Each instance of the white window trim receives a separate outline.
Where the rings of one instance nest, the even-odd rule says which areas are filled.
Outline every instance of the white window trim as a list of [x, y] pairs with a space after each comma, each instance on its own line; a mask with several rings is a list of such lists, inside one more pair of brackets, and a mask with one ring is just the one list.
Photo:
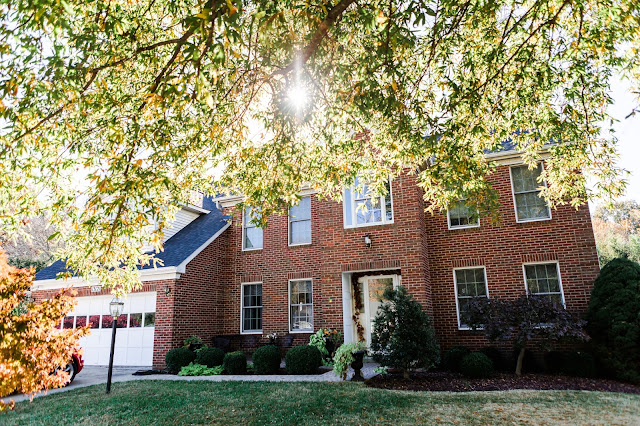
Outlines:
[[[289, 333], [296, 334], [308, 334], [314, 332], [314, 306], [313, 299], [314, 301], [313, 290], [313, 278], [304, 278], [302, 279], [294, 279], [288, 280], [288, 315]], [[310, 329], [301, 329], [295, 330], [291, 329], [291, 283], [297, 281], [311, 281], [311, 287], [312, 301], [311, 305], [312, 317], [312, 325]]]
[[[244, 309], [244, 287], [248, 285], [254, 285], [258, 284], [263, 285], [263, 282], [257, 281], [259, 282], [251, 282], [241, 283], [240, 306], [240, 335], [255, 335], [263, 333], [263, 329], [257, 330], [243, 331]], [[264, 304], [262, 304], [261, 307], [264, 313]]]
[[482, 268], [484, 272], [485, 286], [486, 293], [488, 299], [490, 298], [488, 286], [488, 282], [486, 270], [486, 266], [482, 265], [477, 266], [461, 267], [453, 268], [454, 293], [456, 305], [456, 310], [458, 326], [458, 330], [472, 330], [472, 327], [466, 326], [461, 326], [459, 304], [457, 290], [457, 279], [456, 272], [457, 270], [478, 269]]
[[[480, 226], [481, 218], [480, 220], [479, 210], [477, 210], [478, 216], [478, 220], [477, 224], [469, 225], [463, 225], [453, 226], [451, 225], [450, 216], [450, 212], [448, 208], [447, 211], [447, 220], [448, 230], [468, 229], [475, 228], [479, 228]], [[465, 200], [458, 200], [461, 201], [467, 201]]]
[[247, 207], [245, 207], [242, 212], [242, 236], [241, 234], [242, 242], [242, 251], [251, 251], [262, 250], [264, 247], [264, 229], [263, 232], [263, 240], [262, 247], [256, 248], [246, 248], [245, 245], [245, 218]]
[[[288, 216], [288, 223], [287, 221], [288, 229], [288, 246], [291, 247], [310, 245], [312, 244], [313, 238], [313, 233], [312, 229], [313, 229], [312, 223], [311, 212], [311, 196], [300, 197], [302, 198], [309, 198], [310, 200], [310, 218], [309, 220], [311, 224], [310, 229], [310, 241], [306, 243], [302, 243], [294, 244], [291, 243], [291, 222], [292, 224], [290, 213], [290, 209], [289, 207]], [[293, 221], [296, 222], [298, 221]]]
[[[527, 166], [522, 164], [517, 165], [509, 166], [511, 189], [515, 216], [516, 218], [516, 223], [524, 223], [544, 221], [548, 221], [552, 219], [552, 212], [547, 202], [545, 201], [546, 206], [549, 213], [549, 217], [545, 218], [519, 219], [517, 209], [516, 197], [515, 190], [513, 182], [513, 177], [512, 172], [513, 168], [518, 167]], [[543, 180], [544, 187], [547, 187], [547, 183], [546, 180]], [[544, 163], [540, 161], [540, 163], [544, 170]], [[528, 192], [533, 192], [532, 190]]]
[[[559, 285], [559, 289], [563, 306], [566, 310], [566, 304], [563, 287], [559, 263], [558, 261], [545, 261], [543, 262], [528, 262], [522, 264], [522, 268], [525, 290], [528, 297], [529, 293], [525, 266], [540, 265], [555, 264], [557, 272]], [[555, 292], [553, 293], [537, 293], [533, 295], [545, 295], [556, 294]]]
[[[343, 191], [343, 224], [345, 229], [360, 228], [393, 224], [395, 219], [392, 183], [391, 179], [389, 177], [389, 191], [387, 195], [390, 199], [392, 220], [386, 220], [386, 207], [385, 200], [386, 196], [382, 196], [378, 197], [381, 203], [381, 214], [382, 220], [381, 222], [357, 224], [356, 216], [357, 218], [355, 198], [355, 186], [350, 186]], [[344, 199], [344, 193], [347, 189], [351, 191], [351, 217], [352, 225], [347, 225], [347, 208]]]

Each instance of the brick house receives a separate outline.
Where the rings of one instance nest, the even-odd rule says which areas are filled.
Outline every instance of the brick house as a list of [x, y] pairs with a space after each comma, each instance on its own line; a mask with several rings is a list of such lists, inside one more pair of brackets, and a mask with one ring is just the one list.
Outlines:
[[[266, 229], [257, 228], [250, 222], [251, 208], [241, 212], [237, 207], [242, 197], [204, 198], [202, 205], [182, 208], [166, 241], [164, 252], [158, 254], [165, 266], [141, 270], [142, 288], [128, 296], [116, 344], [115, 364], [164, 367], [164, 354], [191, 335], [249, 351], [266, 340], [265, 335], [275, 332], [282, 347], [306, 343], [310, 334], [320, 328], [337, 328], [344, 333], [345, 341], [370, 340], [371, 327], [379, 301], [378, 296], [386, 285], [404, 285], [425, 307], [432, 318], [439, 342], [444, 349], [459, 344], [478, 346], [485, 343], [459, 321], [469, 297], [517, 297], [527, 291], [547, 295], [577, 313], [585, 312], [599, 265], [588, 206], [577, 209], [565, 205], [552, 212], [538, 195], [536, 179], [542, 167], [529, 172], [516, 151], [510, 150], [486, 155], [499, 166], [490, 178], [501, 199], [501, 223], [497, 225], [469, 210], [463, 200], [442, 214], [428, 215], [414, 174], [406, 173], [390, 182], [389, 196], [374, 200], [347, 187], [343, 203], [320, 199], [310, 191], [303, 191], [301, 203], [286, 214], [269, 217]], [[78, 290], [78, 307], [62, 323], [63, 328], [91, 324], [93, 333], [83, 341], [87, 364], [106, 364], [109, 341], [108, 293], [80, 279], [54, 280], [65, 267], [61, 260], [37, 274], [32, 293], [37, 300], [47, 297], [59, 288], [72, 285]]]

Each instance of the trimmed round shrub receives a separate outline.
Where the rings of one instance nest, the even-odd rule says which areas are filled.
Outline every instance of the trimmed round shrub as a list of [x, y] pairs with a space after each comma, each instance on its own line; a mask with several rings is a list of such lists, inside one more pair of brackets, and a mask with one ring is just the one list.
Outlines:
[[205, 347], [197, 350], [196, 357], [196, 363], [198, 364], [205, 365], [210, 368], [222, 365], [225, 354], [220, 348]]
[[472, 352], [465, 356], [460, 363], [460, 372], [467, 377], [472, 378], [488, 378], [493, 372], [493, 365], [491, 359], [486, 355], [480, 352]]
[[186, 348], [182, 347], [169, 350], [165, 357], [165, 363], [170, 372], [174, 373], [178, 373], [182, 367], [188, 366], [189, 364], [195, 360], [196, 355], [190, 350]]
[[579, 377], [596, 377], [596, 370], [594, 357], [589, 352], [579, 351], [574, 351], [566, 354], [564, 369], [563, 369], [566, 374]]
[[552, 374], [560, 374], [565, 372], [567, 353], [560, 351], [551, 351], [544, 354], [544, 358], [546, 369], [546, 371]]
[[257, 374], [273, 374], [279, 371], [281, 360], [280, 350], [275, 345], [267, 345], [259, 348], [253, 353], [252, 357], [254, 369]]
[[640, 265], [627, 259], [613, 259], [604, 266], [594, 284], [587, 314], [587, 331], [591, 339], [591, 348], [603, 372], [619, 379], [636, 383], [640, 383]]
[[291, 374], [314, 374], [322, 364], [322, 354], [315, 346], [307, 345], [297, 346], [290, 349], [285, 356], [286, 370]]
[[471, 353], [470, 349], [465, 346], [455, 346], [445, 352], [442, 359], [442, 368], [449, 371], [458, 372], [460, 371], [460, 363], [464, 357]]
[[245, 374], [247, 370], [247, 366], [246, 355], [241, 351], [227, 353], [224, 357], [222, 364], [225, 372], [232, 375], [239, 374]]
[[505, 358], [502, 352], [498, 348], [491, 346], [482, 348], [479, 352], [484, 354], [491, 359], [494, 369], [495, 370], [502, 371], [511, 370], [511, 367]]

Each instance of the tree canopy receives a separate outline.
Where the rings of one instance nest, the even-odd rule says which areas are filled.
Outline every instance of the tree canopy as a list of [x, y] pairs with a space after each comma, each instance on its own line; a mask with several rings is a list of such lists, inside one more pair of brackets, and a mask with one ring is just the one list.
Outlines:
[[551, 204], [582, 204], [588, 195], [584, 176], [596, 176], [597, 191], [617, 195], [624, 185], [614, 165], [615, 137], [606, 131], [609, 78], [615, 72], [639, 82], [640, 11], [636, 0], [514, 0], [510, 1], [404, 0], [260, 1], [216, 0], [0, 0], [0, 219], [4, 228], [14, 231], [29, 218], [48, 210], [67, 245], [62, 253], [71, 268], [124, 291], [136, 284], [137, 266], [153, 259], [141, 249], [150, 240], [160, 250], [162, 231], [181, 203], [189, 202], [191, 191], [242, 193], [265, 217], [295, 202], [301, 184], [308, 184], [322, 196], [340, 198], [342, 187], [362, 175], [376, 191], [384, 191], [384, 179], [408, 169], [417, 174], [430, 210], [435, 211], [460, 198], [468, 198], [484, 212], [496, 211], [497, 197], [487, 177], [494, 167], [484, 156], [509, 139], [532, 166], [542, 146], [550, 144], [543, 195]]

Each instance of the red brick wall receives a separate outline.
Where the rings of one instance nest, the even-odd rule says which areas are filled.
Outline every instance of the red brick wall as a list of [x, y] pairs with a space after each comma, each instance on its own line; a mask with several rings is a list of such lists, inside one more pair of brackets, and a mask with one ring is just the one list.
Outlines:
[[577, 210], [569, 206], [561, 206], [551, 212], [552, 220], [526, 223], [516, 223], [510, 179], [509, 166], [500, 166], [490, 178], [500, 197], [501, 225], [492, 225], [488, 218], [481, 218], [480, 228], [448, 230], [446, 214], [439, 214], [427, 217], [427, 241], [434, 305], [434, 323], [441, 346], [446, 348], [459, 344], [475, 346], [484, 343], [469, 331], [458, 330], [453, 275], [453, 268], [467, 266], [485, 266], [490, 297], [513, 298], [525, 293], [523, 266], [525, 262], [558, 261], [567, 309], [579, 314], [586, 310], [592, 285], [599, 271], [599, 265], [588, 206], [584, 205]]

